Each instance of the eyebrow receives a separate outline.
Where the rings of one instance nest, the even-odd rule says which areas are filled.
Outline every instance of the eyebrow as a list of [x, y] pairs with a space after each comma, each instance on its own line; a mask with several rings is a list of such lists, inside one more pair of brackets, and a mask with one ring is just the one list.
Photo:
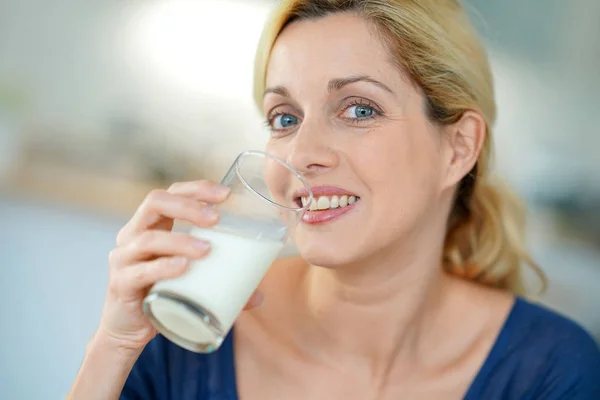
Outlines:
[[[394, 94], [393, 90], [383, 83], [367, 75], [359, 75], [343, 78], [338, 78], [330, 80], [328, 84], [328, 90], [331, 94], [331, 92], [338, 91], [342, 89], [346, 86], [355, 83], [360, 82], [364, 82], [369, 83], [375, 85], [384, 90], [392, 94]], [[289, 92], [285, 87], [281, 86], [277, 86], [268, 88], [264, 92], [263, 97], [270, 93], [277, 94], [284, 97], [290, 97]]]
[[289, 92], [285, 87], [281, 86], [276, 86], [269, 88], [265, 89], [263, 96], [263, 97], [270, 93], [277, 94], [283, 97], [290, 97]]
[[358, 75], [345, 78], [331, 79], [328, 85], [328, 92], [338, 91], [348, 85], [358, 82], [364, 82], [372, 84], [392, 94], [395, 94], [388, 86], [381, 82], [367, 75]]

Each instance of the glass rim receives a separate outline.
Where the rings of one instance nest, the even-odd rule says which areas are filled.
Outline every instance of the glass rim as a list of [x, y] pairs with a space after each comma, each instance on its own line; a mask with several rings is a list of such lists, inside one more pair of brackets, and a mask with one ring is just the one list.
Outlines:
[[[287, 211], [296, 212], [303, 212], [307, 211], [314, 200], [314, 195], [307, 180], [294, 168], [286, 162], [271, 154], [265, 151], [255, 150], [246, 150], [237, 156], [234, 162], [236, 174], [244, 186], [251, 192], [274, 206]], [[308, 191], [309, 201], [301, 207], [289, 207], [278, 203], [266, 197], [260, 193], [249, 184], [243, 176], [240, 170], [240, 160], [246, 156], [259, 156], [273, 160], [288, 170], [297, 178], [298, 178]]]

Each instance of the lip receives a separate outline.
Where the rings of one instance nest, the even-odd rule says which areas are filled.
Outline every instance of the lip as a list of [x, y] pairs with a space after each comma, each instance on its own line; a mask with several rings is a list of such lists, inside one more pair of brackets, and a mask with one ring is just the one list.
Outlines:
[[350, 205], [344, 206], [346, 207], [332, 209], [315, 211], [307, 211], [303, 214], [302, 218], [302, 222], [308, 224], [313, 225], [329, 223], [338, 219], [355, 208], [358, 203], [359, 205], [360, 201], [360, 200]]
[[[305, 211], [302, 217], [302, 222], [312, 225], [328, 223], [338, 219], [342, 216], [355, 208], [355, 206], [361, 201], [359, 201], [341, 208], [330, 209], [326, 210]], [[320, 196], [326, 196], [343, 195], [361, 197], [354, 193], [345, 189], [339, 187], [328, 185], [322, 185], [318, 186], [314, 186], [310, 188], [313, 194], [313, 201], [317, 201]], [[294, 200], [303, 197], [308, 197], [309, 193], [304, 187], [294, 192]]]

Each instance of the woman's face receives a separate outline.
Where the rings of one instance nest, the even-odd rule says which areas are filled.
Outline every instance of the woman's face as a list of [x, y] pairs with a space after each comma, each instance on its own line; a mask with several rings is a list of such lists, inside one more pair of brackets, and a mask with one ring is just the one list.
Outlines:
[[271, 136], [267, 151], [287, 161], [306, 177], [313, 189], [320, 210], [307, 213], [292, 235], [301, 255], [313, 264], [332, 267], [361, 260], [411, 242], [447, 213], [443, 193], [448, 186], [446, 168], [448, 161], [441, 132], [428, 121], [424, 112], [423, 98], [404, 73], [395, 66], [381, 39], [367, 23], [359, 17], [347, 14], [338, 14], [319, 19], [292, 23], [280, 35], [273, 49], [268, 67], [266, 91], [264, 97], [264, 113], [270, 124]]

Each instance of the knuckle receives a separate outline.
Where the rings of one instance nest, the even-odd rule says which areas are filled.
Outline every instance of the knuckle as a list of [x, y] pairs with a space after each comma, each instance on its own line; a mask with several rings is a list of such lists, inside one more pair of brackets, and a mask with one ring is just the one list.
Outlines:
[[113, 267], [117, 266], [120, 258], [118, 249], [115, 248], [110, 251], [108, 255], [109, 265]]
[[146, 209], [152, 208], [155, 204], [163, 199], [167, 193], [165, 190], [161, 189], [155, 189], [149, 192], [149, 193], [144, 200], [141, 206], [141, 208]]
[[121, 246], [125, 244], [129, 239], [129, 234], [127, 225], [125, 226], [119, 230], [116, 236], [116, 244], [117, 246]]
[[187, 185], [188, 184], [190, 183], [186, 182], [176, 182], [172, 184], [171, 184], [167, 190], [167, 192], [171, 193], [179, 191], [182, 187]]
[[146, 265], [141, 265], [136, 268], [133, 272], [132, 277], [137, 286], [139, 286], [147, 281], [148, 277], [149, 276], [151, 271], [150, 270], [149, 265], [151, 264], [144, 264]]
[[126, 290], [126, 286], [123, 281], [122, 276], [122, 274], [118, 273], [111, 273], [109, 277], [108, 287], [111, 292], [113, 293], [120, 294], [125, 292]]
[[150, 191], [146, 197], [146, 198], [151, 200], [159, 198], [162, 198], [166, 192], [164, 189], [154, 189]]

